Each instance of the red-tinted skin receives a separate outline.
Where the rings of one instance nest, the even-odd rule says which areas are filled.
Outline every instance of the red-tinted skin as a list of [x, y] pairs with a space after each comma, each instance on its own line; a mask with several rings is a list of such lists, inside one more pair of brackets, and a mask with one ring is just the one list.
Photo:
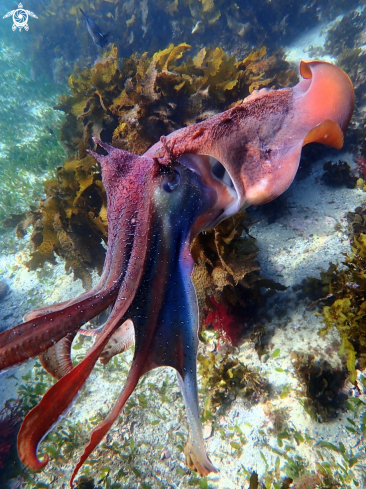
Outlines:
[[[163, 166], [172, 167], [176, 159], [199, 174], [206, 186], [212, 188], [216, 198], [195, 220], [180, 254], [182, 284], [185, 284], [192, 318], [191, 331], [193, 367], [195, 371], [197, 332], [197, 309], [189, 278], [191, 263], [189, 240], [200, 231], [209, 228], [246, 205], [266, 203], [281, 194], [291, 183], [297, 170], [302, 146], [312, 141], [318, 141], [338, 148], [342, 146], [344, 132], [352, 115], [354, 100], [353, 88], [349, 79], [339, 68], [324, 62], [301, 62], [300, 71], [304, 78], [296, 87], [277, 91], [263, 90], [253, 94], [243, 103], [203, 122], [179, 130], [162, 139], [142, 157], [137, 156], [98, 142], [109, 154], [105, 157], [94, 154], [101, 164], [103, 181], [107, 193], [109, 238], [106, 260], [100, 281], [94, 288], [75, 299], [37, 310], [28, 314], [24, 323], [0, 334], [0, 369], [2, 370], [44, 353], [67, 335], [73, 333], [83, 324], [112, 305], [112, 311], [103, 330], [83, 361], [66, 373], [44, 396], [41, 402], [25, 418], [18, 439], [18, 449], [21, 460], [33, 470], [41, 470], [49, 459], [41, 461], [37, 459], [37, 447], [43, 437], [70, 407], [109, 340], [127, 318], [125, 316], [138, 293], [149, 261], [151, 240], [154, 232], [152, 218], [157, 211], [155, 196], [161, 185], [160, 171]], [[192, 379], [185, 377], [183, 369], [184, 333], [171, 348], [176, 348], [176, 360], [159, 364], [159, 345], [154, 336], [159, 327], [159, 315], [156, 308], [170, 308], [156, 290], [165, 290], [171, 271], [163, 259], [161, 263], [161, 276], [151, 277], [150, 314], [143, 336], [137, 323], [135, 330], [137, 341], [137, 353], [124, 389], [111, 413], [91, 434], [91, 439], [72, 476], [72, 481], [83, 462], [108, 431], [143, 373], [159, 365], [170, 365], [177, 369], [190, 423], [190, 438], [185, 451], [188, 466], [203, 475], [216, 470], [208, 459], [204, 449], [200, 427], [194, 370]], [[225, 186], [211, 175], [209, 155], [220, 161], [231, 176], [237, 195], [236, 200]], [[59, 348], [54, 348], [55, 355], [50, 369], [57, 367]], [[161, 240], [169, 243], [169, 228]], [[182, 217], [186, 214], [185, 201], [181, 201]], [[142, 353], [146, 347], [149, 353], [147, 360]], [[160, 223], [165, 212], [161, 208]]]

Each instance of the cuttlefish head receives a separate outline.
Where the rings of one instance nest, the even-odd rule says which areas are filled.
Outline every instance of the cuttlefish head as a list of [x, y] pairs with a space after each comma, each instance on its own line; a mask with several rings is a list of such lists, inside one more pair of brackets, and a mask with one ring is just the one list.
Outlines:
[[354, 91], [349, 77], [339, 68], [334, 65], [320, 61], [302, 61], [300, 65], [300, 74], [304, 78], [296, 87], [279, 90], [263, 89], [253, 93], [242, 103], [201, 123], [174, 132], [153, 146], [146, 154], [163, 162], [175, 158], [202, 176], [203, 180], [217, 190], [219, 197], [215, 208], [201, 218], [201, 224], [209, 228], [246, 206], [266, 203], [274, 199], [285, 191], [294, 179], [299, 164], [302, 146], [311, 142], [317, 142], [341, 149], [343, 142], [343, 135], [350, 121], [354, 106]]

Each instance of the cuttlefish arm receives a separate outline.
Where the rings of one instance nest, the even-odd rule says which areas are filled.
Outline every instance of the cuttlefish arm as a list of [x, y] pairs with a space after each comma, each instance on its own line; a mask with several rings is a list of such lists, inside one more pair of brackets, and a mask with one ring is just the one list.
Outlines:
[[[76, 331], [82, 325], [101, 313], [115, 302], [122, 282], [124, 280], [132, 248], [135, 242], [135, 233], [137, 229], [136, 215], [142, 202], [147, 201], [142, 196], [144, 188], [138, 186], [139, 179], [145, 176], [146, 168], [142, 169], [140, 165], [134, 165], [135, 155], [129, 155], [121, 169], [112, 171], [112, 181], [117, 171], [118, 177], [108, 204], [108, 212], [109, 234], [107, 254], [100, 281], [93, 289], [72, 300], [56, 305], [47, 306], [27, 314], [24, 323], [0, 333], [0, 371], [43, 353], [56, 344], [69, 333]], [[101, 143], [104, 149], [109, 150], [111, 160], [115, 149], [111, 146]], [[125, 202], [131, 202], [128, 207]]]
[[[81, 465], [108, 431], [134, 389], [140, 377], [149, 370], [164, 365], [177, 369], [190, 423], [190, 436], [186, 451], [189, 464], [203, 475], [216, 470], [207, 458], [203, 443], [198, 407], [196, 369], [198, 313], [194, 288], [190, 280], [192, 262], [189, 252], [192, 226], [197, 216], [211, 207], [217, 196], [212, 189], [203, 185], [199, 176], [178, 164], [160, 174], [160, 166], [150, 160], [156, 174], [150, 187], [144, 189], [145, 201], [152, 207], [143, 209], [135, 221], [145, 223], [147, 227], [136, 231], [135, 235], [136, 243], [132, 248], [127, 272], [109, 319], [89, 352], [81, 362], [49, 389], [39, 404], [26, 416], [18, 436], [18, 452], [23, 463], [33, 470], [40, 470], [49, 459], [39, 460], [37, 456], [37, 448], [40, 441], [61, 415], [69, 409], [103, 350], [126, 317], [133, 318], [136, 346], [131, 368], [123, 390], [112, 411], [102, 423], [92, 431], [90, 441], [74, 471], [71, 483]], [[104, 171], [103, 180], [109, 197], [108, 176]], [[181, 213], [181, 201], [185, 202], [185, 213]], [[176, 186], [175, 177], [178, 181], [176, 197], [172, 200]], [[129, 324], [125, 321], [125, 330]]]
[[[102, 155], [96, 155], [102, 166], [103, 183], [107, 191], [109, 234], [112, 239], [117, 239], [125, 244], [121, 247], [116, 247], [115, 252], [122, 252], [118, 259], [122, 261], [123, 277], [122, 283], [117, 283], [119, 290], [114, 302], [114, 306], [102, 332], [85, 358], [46, 392], [41, 401], [25, 418], [18, 435], [18, 450], [19, 456], [23, 463], [33, 470], [40, 470], [47, 464], [48, 456], [41, 462], [37, 457], [37, 449], [39, 442], [64, 413], [68, 411], [78, 393], [84, 384], [104, 348], [114, 333], [124, 321], [123, 317], [133, 301], [140, 283], [147, 254], [150, 224], [146, 217], [149, 213], [150, 201], [146, 187], [151, 177], [151, 159], [143, 158], [125, 152], [121, 161], [119, 152], [110, 146], [108, 164]], [[106, 145], [100, 144], [106, 149]]]
[[[204, 447], [198, 405], [196, 370], [196, 362], [198, 338], [198, 316], [197, 301], [194, 288], [190, 278], [193, 263], [189, 250], [191, 235], [191, 229], [197, 217], [213, 205], [216, 199], [216, 193], [204, 185], [198, 176], [181, 167], [181, 190], [172, 198], [157, 189], [153, 195], [153, 211], [150, 217], [154, 231], [151, 236], [149, 254], [141, 284], [134, 301], [127, 313], [133, 320], [135, 331], [135, 350], [130, 371], [123, 390], [113, 409], [103, 422], [92, 431], [90, 441], [86, 447], [72, 475], [71, 482], [86, 459], [107, 433], [118, 416], [141, 376], [152, 369], [162, 366], [170, 366], [176, 369], [187, 412], [190, 430], [189, 437], [185, 450], [185, 454], [188, 466], [203, 476], [217, 471], [208, 458]], [[184, 214], [181, 211], [181, 202], [185, 202]]]
[[[272, 90], [264, 89], [252, 94], [242, 103], [224, 112], [197, 124], [183, 128], [163, 138], [146, 152], [146, 156], [158, 159], [162, 163], [177, 159], [202, 175], [206, 184], [217, 185], [217, 181], [209, 171], [211, 156], [222, 164], [230, 176], [238, 198], [229, 205], [222, 205], [223, 211], [219, 218], [208, 223], [209, 228], [221, 220], [235, 213], [244, 206], [262, 204], [269, 202], [284, 192], [292, 182], [298, 168], [302, 146], [311, 142], [318, 142], [339, 148], [343, 145], [343, 134], [349, 123], [354, 107], [354, 91], [349, 77], [339, 68], [334, 65], [320, 61], [302, 61], [300, 65], [300, 73], [304, 80], [294, 87], [281, 90]], [[227, 191], [223, 190], [217, 205], [228, 199]]]

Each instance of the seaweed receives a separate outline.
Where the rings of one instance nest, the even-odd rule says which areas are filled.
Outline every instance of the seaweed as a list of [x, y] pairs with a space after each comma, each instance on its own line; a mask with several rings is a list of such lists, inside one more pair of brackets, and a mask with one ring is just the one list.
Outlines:
[[340, 160], [335, 162], [330, 161], [326, 162], [323, 166], [324, 173], [321, 178], [322, 182], [328, 185], [333, 186], [341, 186], [345, 185], [346, 187], [351, 189], [356, 187], [357, 177], [351, 173], [351, 169], [348, 163], [344, 161]]
[[361, 205], [356, 208], [354, 212], [347, 212], [346, 216], [348, 223], [348, 233], [351, 238], [357, 237], [361, 234], [366, 234], [366, 202], [362, 202]]
[[336, 327], [340, 335], [342, 342], [340, 349], [340, 355], [346, 354], [347, 358], [347, 368], [349, 372], [351, 382], [356, 383], [356, 367], [362, 371], [366, 366], [366, 321], [365, 316], [366, 303], [364, 299], [364, 292], [366, 285], [365, 279], [366, 257], [366, 234], [362, 234], [353, 238], [351, 248], [352, 251], [350, 255], [345, 257], [345, 269], [341, 270], [334, 270], [335, 277], [330, 284], [330, 290], [333, 295], [334, 300], [332, 304], [323, 308], [323, 312], [325, 325], [319, 333], [323, 336], [332, 326]]
[[[109, 38], [115, 43], [122, 55], [128, 57], [135, 52], [141, 53], [147, 51], [150, 55], [166, 46], [172, 39], [178, 44], [184, 41], [206, 46], [220, 38], [220, 45], [241, 57], [245, 51], [253, 47], [259, 47], [265, 38], [274, 51], [295, 37], [304, 29], [304, 25], [315, 25], [327, 18], [333, 18], [346, 8], [343, 2], [326, 0], [322, 2], [321, 14], [317, 4], [289, 1], [272, 1], [260, 0], [249, 5], [244, 1], [202, 0], [127, 0], [97, 0], [91, 3], [84, 0], [80, 0], [77, 5], [71, 0], [63, 0], [61, 9], [58, 0], [51, 0], [41, 5], [38, 0], [29, 0], [29, 7], [38, 16], [37, 29], [32, 31], [32, 37], [27, 47], [27, 57], [34, 60], [35, 77], [41, 78], [45, 75], [61, 82], [75, 69], [75, 64], [83, 68], [94, 59], [101, 51], [92, 41], [87, 31], [84, 19], [78, 8], [83, 8], [99, 26], [103, 33], [110, 32]], [[348, 0], [347, 8], [357, 5], [357, 0]]]
[[359, 43], [362, 43], [361, 36], [362, 33], [365, 28], [366, 10], [358, 11], [360, 10], [353, 10], [344, 16], [341, 21], [328, 31], [325, 46], [326, 50], [334, 56], [338, 56], [343, 52], [356, 48]]
[[40, 200], [39, 208], [25, 213], [25, 217], [17, 226], [16, 230], [18, 238], [24, 236], [28, 227], [32, 224], [33, 228], [31, 239], [34, 249], [30, 259], [26, 264], [31, 269], [36, 269], [46, 262], [55, 263], [55, 253], [65, 260], [65, 271], [73, 270], [74, 278], [80, 278], [85, 288], [91, 288], [91, 272], [94, 268], [100, 273], [104, 262], [105, 250], [101, 243], [102, 238], [106, 239], [107, 229], [106, 206], [106, 195], [101, 179], [99, 166], [90, 155], [81, 160], [67, 160], [63, 167], [58, 168], [55, 180], [48, 181], [45, 188], [46, 198]]
[[234, 351], [233, 347], [227, 347], [215, 352], [208, 352], [207, 355], [202, 353], [198, 353], [198, 371], [202, 378], [202, 388], [206, 395], [205, 404], [205, 416], [210, 417], [210, 413], [215, 413], [220, 408], [224, 409], [238, 396], [243, 397], [253, 403], [264, 401], [268, 393], [268, 381], [263, 378], [256, 372], [252, 371], [247, 367], [233, 355]]
[[145, 53], [139, 58], [135, 56], [125, 60], [120, 69], [118, 61], [118, 50], [114, 44], [91, 68], [70, 76], [69, 83], [72, 95], [61, 96], [56, 108], [66, 113], [66, 120], [61, 129], [61, 139], [71, 156], [77, 152], [80, 159], [86, 156], [85, 149], [92, 146], [91, 136], [96, 136], [109, 141], [119, 147], [137, 154], [142, 154], [163, 135], [171, 132], [176, 129], [203, 119], [243, 99], [255, 89], [265, 86], [276, 88], [283, 85], [296, 83], [297, 75], [278, 54], [263, 60], [266, 53], [265, 47], [248, 55], [243, 61], [237, 62], [233, 56], [229, 57], [221, 48], [202, 48], [196, 56], [180, 64], [177, 62], [192, 47], [184, 42], [176, 46], [172, 44], [150, 57]]
[[[279, 290], [285, 290], [285, 287], [271, 280], [261, 277], [259, 273], [260, 268], [256, 258], [258, 250], [254, 238], [249, 235], [248, 230], [250, 223], [249, 218], [245, 211], [243, 211], [224, 221], [213, 229], [201, 234], [194, 239], [191, 246], [191, 251], [195, 264], [192, 276], [192, 280], [196, 290], [200, 311], [205, 311], [201, 316], [201, 329], [210, 326], [220, 333], [221, 338], [235, 345], [239, 344], [243, 336], [248, 329], [247, 325], [253, 314], [253, 304], [261, 301], [260, 287], [264, 287]], [[246, 235], [242, 238], [243, 231]]]
[[16, 439], [22, 418], [23, 413], [22, 408], [22, 403], [20, 399], [15, 400], [8, 400], [5, 404], [4, 408], [0, 411], [0, 482], [5, 483], [7, 479], [11, 477], [17, 463], [16, 452]]
[[339, 410], [345, 409], [344, 404], [348, 397], [343, 390], [348, 371], [345, 367], [337, 368], [333, 368], [328, 361], [322, 359], [318, 359], [312, 354], [293, 352], [291, 355], [292, 364], [296, 374], [300, 381], [304, 386], [304, 394], [307, 398], [304, 402], [304, 406], [307, 411], [312, 417], [320, 422], [329, 421], [337, 417]]

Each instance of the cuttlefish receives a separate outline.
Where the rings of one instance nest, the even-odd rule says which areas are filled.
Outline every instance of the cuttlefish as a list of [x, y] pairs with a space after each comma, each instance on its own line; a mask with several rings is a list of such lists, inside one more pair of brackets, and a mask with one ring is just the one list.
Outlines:
[[[106, 364], [111, 356], [124, 350], [135, 341], [135, 349], [130, 371], [122, 391], [110, 413], [91, 433], [90, 439], [71, 476], [70, 486], [82, 464], [107, 433], [143, 374], [157, 367], [170, 366], [176, 370], [188, 417], [189, 435], [184, 451], [188, 467], [202, 475], [217, 471], [206, 454], [201, 429], [198, 403], [196, 369], [198, 313], [195, 291], [190, 278], [193, 265], [190, 253], [190, 242], [200, 232], [208, 229], [247, 206], [267, 203], [285, 191], [294, 179], [298, 167], [302, 146], [314, 141], [340, 148], [354, 108], [354, 92], [349, 78], [340, 68], [328, 63], [317, 61], [302, 61], [299, 68], [303, 79], [296, 87], [277, 90], [263, 89], [253, 93], [241, 103], [200, 123], [180, 129], [161, 139], [141, 157], [94, 139], [100, 153], [89, 151], [101, 165], [108, 206], [108, 247], [104, 267], [99, 281], [95, 287], [76, 298], [30, 312], [24, 318], [25, 322], [0, 334], [0, 369], [4, 370], [39, 355], [42, 363], [58, 380], [46, 393], [38, 405], [25, 416], [18, 438], [18, 454], [24, 464], [32, 470], [40, 470], [48, 463], [48, 456], [38, 460], [37, 449], [40, 441], [70, 408], [99, 358]], [[73, 367], [70, 358], [70, 346], [81, 326], [109, 308], [110, 312], [107, 321], [97, 332], [95, 342], [82, 361]]]

